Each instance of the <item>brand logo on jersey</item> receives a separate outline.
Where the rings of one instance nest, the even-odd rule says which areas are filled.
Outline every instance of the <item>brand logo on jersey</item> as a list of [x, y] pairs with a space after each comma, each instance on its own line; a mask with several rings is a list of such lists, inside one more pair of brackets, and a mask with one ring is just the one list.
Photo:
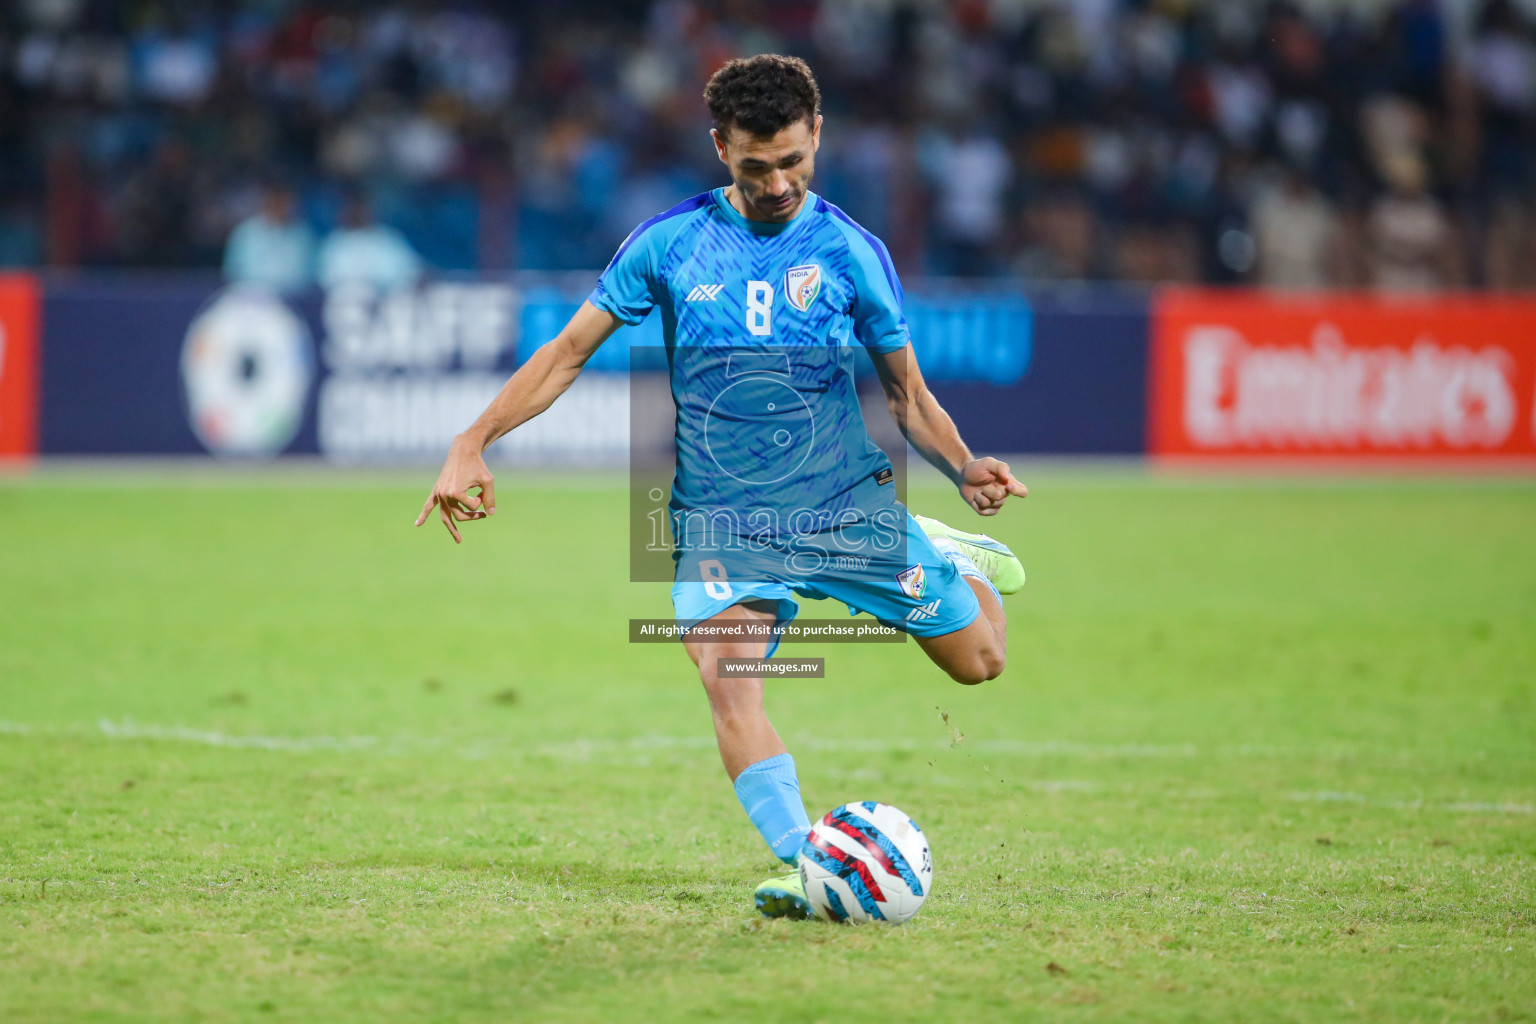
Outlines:
[[903, 592], [909, 597], [915, 600], [921, 600], [926, 589], [926, 578], [923, 566], [918, 563], [898, 573], [895, 577]]
[[906, 616], [907, 621], [924, 620], [934, 618], [943, 599], [936, 599], [932, 602], [913, 608]]
[[716, 301], [718, 294], [724, 288], [723, 284], [697, 285], [688, 295], [685, 301], [689, 302], [708, 301]]
[[821, 269], [817, 263], [793, 268], [787, 271], [785, 281], [785, 294], [792, 306], [803, 312], [807, 311], [818, 295], [821, 283]]

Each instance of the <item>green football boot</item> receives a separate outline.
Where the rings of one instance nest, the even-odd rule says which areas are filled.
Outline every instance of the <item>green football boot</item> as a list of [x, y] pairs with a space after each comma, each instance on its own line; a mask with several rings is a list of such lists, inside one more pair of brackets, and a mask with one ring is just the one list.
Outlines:
[[793, 871], [785, 875], [770, 878], [758, 885], [754, 893], [754, 901], [757, 908], [765, 917], [772, 918], [786, 917], [792, 919], [807, 919], [813, 915], [798, 871]]
[[930, 540], [946, 539], [954, 543], [994, 585], [1001, 594], [1013, 594], [1021, 589], [1025, 582], [1025, 571], [1020, 561], [1007, 546], [985, 535], [969, 533], [955, 529], [935, 519], [913, 514], [916, 520]]

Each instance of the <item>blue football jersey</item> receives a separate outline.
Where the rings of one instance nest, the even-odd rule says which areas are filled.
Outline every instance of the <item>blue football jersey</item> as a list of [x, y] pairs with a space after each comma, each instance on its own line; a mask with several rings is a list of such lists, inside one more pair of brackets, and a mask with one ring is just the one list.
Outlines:
[[794, 218], [784, 224], [748, 221], [718, 189], [698, 195], [641, 224], [620, 247], [588, 301], [631, 325], [660, 310], [676, 408], [677, 465], [671, 504], [675, 514], [695, 510], [767, 511], [749, 532], [800, 533], [835, 527], [842, 513], [894, 503], [890, 461], [868, 435], [858, 403], [854, 380], [856, 345], [882, 354], [900, 350], [909, 342], [900, 284], [884, 245], [835, 206], [811, 192]]

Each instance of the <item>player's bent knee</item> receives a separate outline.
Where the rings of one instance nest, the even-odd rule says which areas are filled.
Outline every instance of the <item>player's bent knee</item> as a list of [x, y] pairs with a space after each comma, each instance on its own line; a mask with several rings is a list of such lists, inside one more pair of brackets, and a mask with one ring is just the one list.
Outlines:
[[951, 678], [964, 685], [975, 685], [995, 679], [1001, 675], [1006, 665], [1006, 657], [1001, 651], [987, 650], [974, 650], [966, 657], [945, 667]]
[[919, 642], [934, 664], [959, 683], [973, 685], [997, 678], [1003, 672], [1006, 662], [1006, 651], [982, 620], [958, 631], [931, 637], [918, 637]]

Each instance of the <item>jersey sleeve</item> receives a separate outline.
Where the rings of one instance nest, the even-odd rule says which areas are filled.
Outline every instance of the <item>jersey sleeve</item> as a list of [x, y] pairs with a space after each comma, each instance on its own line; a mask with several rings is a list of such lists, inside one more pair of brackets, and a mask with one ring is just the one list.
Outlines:
[[587, 299], [592, 305], [609, 313], [626, 324], [633, 325], [640, 323], [657, 304], [661, 287], [658, 271], [663, 244], [660, 232], [649, 222], [637, 228], [621, 246], [599, 279], [596, 287]]
[[853, 277], [855, 296], [851, 311], [855, 337], [870, 350], [882, 353], [894, 352], [904, 348], [910, 340], [908, 327], [902, 308], [903, 290], [886, 248], [880, 240], [854, 225], [852, 231], [845, 229], [850, 251], [850, 271]]

